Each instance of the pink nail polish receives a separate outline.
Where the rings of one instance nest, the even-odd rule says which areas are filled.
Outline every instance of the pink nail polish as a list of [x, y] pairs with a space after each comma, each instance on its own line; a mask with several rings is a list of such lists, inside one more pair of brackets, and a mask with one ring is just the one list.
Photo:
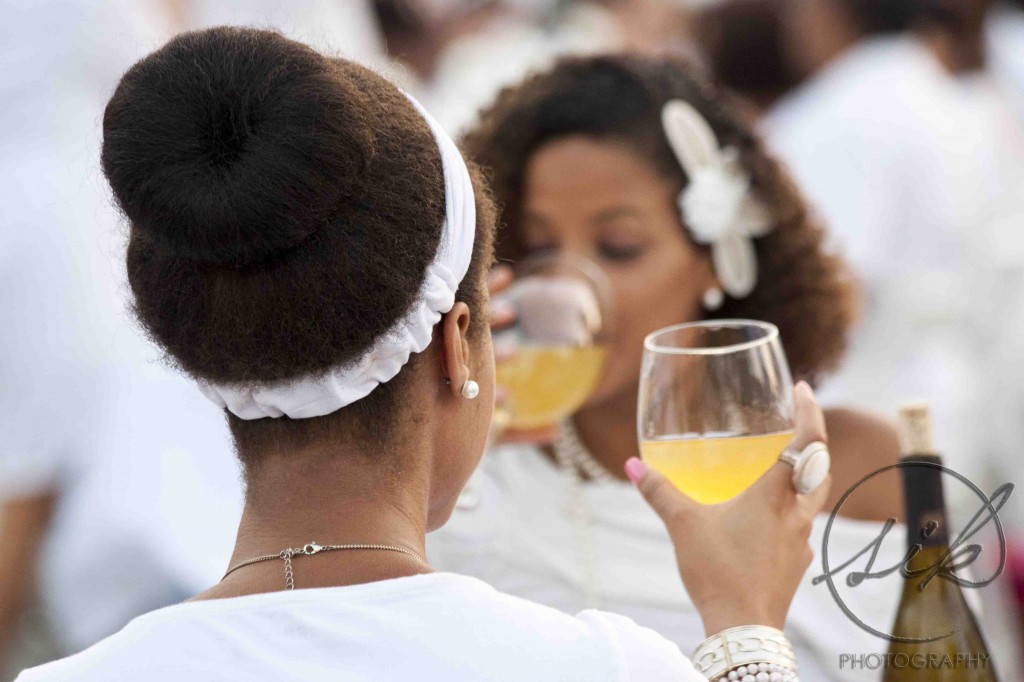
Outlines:
[[633, 456], [632, 458], [628, 459], [624, 466], [627, 477], [632, 483], [637, 484], [643, 479], [647, 472], [647, 466], [643, 461]]
[[815, 392], [813, 388], [809, 384], [805, 384], [807, 393], [810, 398], [815, 402], [817, 402], [817, 397]]

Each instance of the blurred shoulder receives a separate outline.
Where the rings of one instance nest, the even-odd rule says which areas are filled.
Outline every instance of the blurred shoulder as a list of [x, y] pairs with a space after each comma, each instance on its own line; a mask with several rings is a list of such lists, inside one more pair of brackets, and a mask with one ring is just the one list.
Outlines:
[[895, 463], [900, 454], [896, 423], [879, 415], [864, 411], [845, 407], [825, 408], [824, 413], [833, 453], [837, 452], [854, 454], [867, 466], [874, 464], [880, 467]]
[[[895, 423], [880, 416], [856, 409], [840, 407], [824, 410], [832, 458], [833, 485], [828, 506], [833, 508], [848, 490], [866, 476], [898, 461], [900, 450]], [[863, 486], [844, 505], [840, 515], [853, 519], [882, 521], [889, 518], [902, 516], [902, 494], [899, 475], [885, 475], [871, 481], [870, 485]]]

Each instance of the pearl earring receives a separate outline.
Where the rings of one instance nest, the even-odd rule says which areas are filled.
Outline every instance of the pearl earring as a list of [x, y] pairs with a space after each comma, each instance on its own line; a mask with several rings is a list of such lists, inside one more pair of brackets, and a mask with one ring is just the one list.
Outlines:
[[703, 307], [709, 311], [714, 311], [719, 309], [724, 303], [724, 293], [722, 289], [718, 287], [710, 287], [704, 294], [702, 298]]
[[461, 389], [461, 395], [465, 398], [469, 400], [475, 399], [479, 394], [480, 389], [478, 383], [473, 380], [467, 380], [463, 385]]

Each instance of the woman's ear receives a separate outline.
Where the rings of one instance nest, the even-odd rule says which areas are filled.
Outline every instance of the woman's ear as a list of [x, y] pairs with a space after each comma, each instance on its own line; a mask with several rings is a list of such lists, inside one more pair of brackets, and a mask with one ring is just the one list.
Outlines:
[[442, 367], [442, 375], [448, 380], [451, 393], [456, 397], [461, 396], [462, 387], [470, 378], [470, 348], [468, 340], [471, 313], [469, 307], [464, 302], [456, 302], [452, 309], [444, 315], [441, 323], [442, 339], [441, 357]]

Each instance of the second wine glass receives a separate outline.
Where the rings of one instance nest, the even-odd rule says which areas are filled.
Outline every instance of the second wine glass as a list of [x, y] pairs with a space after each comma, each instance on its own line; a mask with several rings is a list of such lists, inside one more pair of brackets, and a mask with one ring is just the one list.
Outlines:
[[515, 316], [514, 324], [494, 334], [497, 362], [497, 382], [506, 395], [496, 416], [508, 429], [529, 430], [552, 426], [573, 413], [587, 400], [599, 381], [606, 357], [611, 330], [611, 287], [604, 272], [594, 263], [583, 258], [561, 254], [529, 258], [517, 267], [513, 284], [495, 299], [497, 304], [511, 307]]

